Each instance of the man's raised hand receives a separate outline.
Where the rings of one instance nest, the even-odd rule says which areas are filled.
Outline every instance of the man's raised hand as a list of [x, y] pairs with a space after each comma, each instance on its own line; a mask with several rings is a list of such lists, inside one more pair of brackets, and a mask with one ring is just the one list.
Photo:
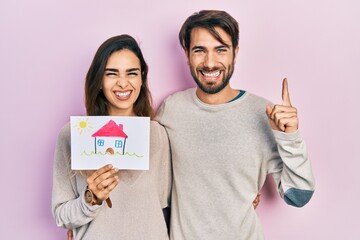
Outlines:
[[282, 97], [283, 103], [280, 105], [275, 105], [272, 107], [268, 105], [266, 108], [266, 113], [269, 119], [270, 126], [274, 130], [282, 131], [286, 133], [291, 133], [297, 131], [298, 127], [298, 122], [297, 109], [292, 106], [290, 99], [288, 88], [288, 83], [286, 78], [284, 77], [282, 87]]

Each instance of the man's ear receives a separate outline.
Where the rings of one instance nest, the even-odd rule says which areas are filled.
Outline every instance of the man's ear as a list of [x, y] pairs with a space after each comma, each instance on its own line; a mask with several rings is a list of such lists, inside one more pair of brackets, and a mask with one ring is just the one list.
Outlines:
[[189, 65], [189, 54], [188, 50], [185, 50], [186, 60], [187, 65]]
[[239, 51], [239, 47], [238, 45], [235, 49], [234, 54], [234, 65], [236, 62], [237, 56]]

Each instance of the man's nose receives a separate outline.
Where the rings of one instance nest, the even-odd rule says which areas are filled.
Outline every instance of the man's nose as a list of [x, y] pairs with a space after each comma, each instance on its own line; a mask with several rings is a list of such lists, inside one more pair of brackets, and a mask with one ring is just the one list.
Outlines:
[[204, 67], [205, 66], [211, 69], [212, 68], [216, 65], [216, 56], [214, 56], [214, 54], [210, 52], [208, 52], [205, 57], [204, 63]]

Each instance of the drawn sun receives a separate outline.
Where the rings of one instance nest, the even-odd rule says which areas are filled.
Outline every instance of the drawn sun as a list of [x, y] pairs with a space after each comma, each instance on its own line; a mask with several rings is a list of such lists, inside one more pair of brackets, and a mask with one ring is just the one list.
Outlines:
[[90, 126], [89, 119], [90, 118], [86, 118], [86, 119], [81, 120], [73, 127], [76, 127], [78, 130], [80, 135], [81, 135], [85, 132], [90, 132], [90, 130], [94, 127]]

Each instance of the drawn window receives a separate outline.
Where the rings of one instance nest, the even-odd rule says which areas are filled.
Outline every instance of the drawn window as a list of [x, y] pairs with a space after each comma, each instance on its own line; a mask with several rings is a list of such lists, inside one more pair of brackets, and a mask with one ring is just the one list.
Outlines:
[[115, 147], [118, 148], [122, 148], [122, 141], [120, 140], [115, 140]]
[[104, 140], [102, 139], [100, 139], [97, 141], [98, 145], [99, 146], [104, 146]]

